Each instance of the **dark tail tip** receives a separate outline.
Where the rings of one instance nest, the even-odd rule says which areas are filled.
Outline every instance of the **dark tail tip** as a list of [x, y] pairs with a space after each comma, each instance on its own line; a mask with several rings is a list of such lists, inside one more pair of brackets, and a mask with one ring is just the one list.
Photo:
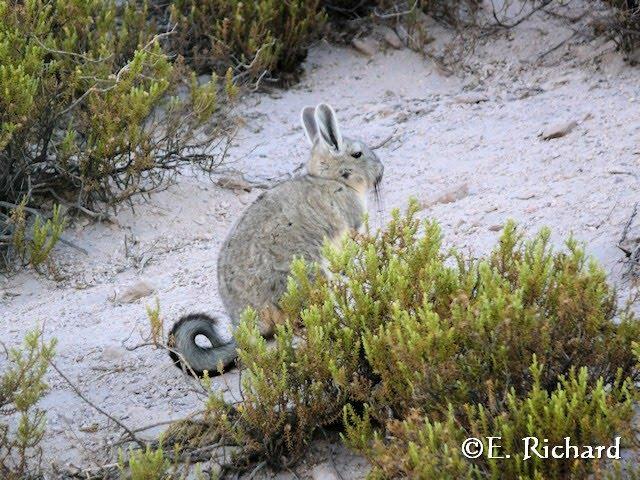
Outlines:
[[[194, 321], [203, 321], [215, 325], [218, 323], [216, 318], [204, 313], [193, 313], [184, 316], [174, 323], [169, 333], [167, 344], [169, 348], [169, 355], [174, 365], [182, 371], [198, 378], [203, 378], [205, 370], [196, 368], [189, 364], [185, 356], [185, 352], [178, 352], [176, 349], [176, 337], [177, 333], [186, 323]], [[203, 330], [197, 332], [208, 338], [214, 349], [219, 340], [216, 336], [212, 335], [210, 331]], [[214, 377], [226, 372], [224, 368], [222, 372], [217, 368], [215, 368], [207, 371], [209, 377]]]

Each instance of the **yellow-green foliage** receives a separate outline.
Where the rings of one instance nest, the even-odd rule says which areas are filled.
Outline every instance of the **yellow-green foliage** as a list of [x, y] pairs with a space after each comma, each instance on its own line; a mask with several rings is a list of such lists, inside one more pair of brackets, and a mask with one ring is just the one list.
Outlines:
[[147, 305], [146, 308], [147, 315], [150, 325], [150, 339], [153, 343], [157, 344], [161, 343], [162, 339], [164, 336], [164, 325], [162, 319], [160, 315], [160, 304], [158, 298], [156, 298], [155, 305], [154, 307]]
[[[243, 370], [243, 402], [232, 406], [214, 395], [208, 405], [208, 419], [218, 425], [223, 441], [243, 445], [244, 454], [237, 458], [238, 465], [259, 458], [280, 466], [296, 461], [317, 429], [346, 417], [348, 443], [370, 457], [375, 466], [374, 477], [404, 475], [410, 478], [454, 478], [474, 476], [485, 478], [559, 478], [575, 470], [576, 479], [599, 466], [595, 464], [512, 463], [508, 465], [466, 461], [454, 452], [463, 433], [512, 436], [503, 443], [512, 449], [518, 436], [532, 431], [554, 439], [570, 436], [578, 441], [607, 442], [615, 432], [630, 441], [631, 402], [639, 375], [633, 342], [640, 336], [640, 325], [630, 313], [616, 309], [615, 296], [602, 271], [571, 238], [560, 252], [552, 250], [547, 229], [526, 241], [514, 223], [507, 224], [496, 248], [485, 258], [476, 261], [456, 252], [442, 250], [440, 229], [435, 222], [417, 220], [415, 202], [403, 218], [397, 211], [385, 231], [360, 235], [345, 241], [340, 249], [326, 247], [328, 278], [300, 260], [294, 262], [288, 290], [281, 302], [289, 321], [278, 328], [274, 345], [270, 345], [259, 335], [255, 313], [249, 311], [236, 333]], [[422, 450], [429, 453], [429, 461], [417, 462]]]
[[44, 434], [45, 414], [35, 406], [46, 391], [47, 387], [43, 377], [54, 354], [55, 341], [46, 342], [42, 340], [41, 331], [27, 333], [22, 350], [16, 348], [0, 353], [0, 413], [0, 478], [8, 480], [23, 480], [38, 472], [41, 455], [39, 445]]
[[201, 135], [200, 126], [209, 119], [218, 106], [217, 90], [221, 87], [215, 78], [203, 84], [192, 82], [179, 92], [179, 88], [189, 76], [180, 62], [172, 63], [155, 36], [146, 3], [93, 0], [0, 0], [0, 196], [6, 203], [0, 206], [0, 243], [5, 243], [6, 219], [11, 208], [26, 197], [30, 207], [48, 206], [51, 200], [76, 208], [104, 208], [161, 186], [180, 164], [186, 163], [211, 168], [216, 157], [204, 153], [219, 137], [220, 129], [211, 129], [212, 135]]
[[127, 461], [122, 453], [120, 454], [119, 465], [121, 473], [122, 480], [163, 480], [171, 478], [169, 473], [170, 463], [168, 459], [166, 459], [162, 448], [152, 449], [149, 445], [145, 450], [130, 450]]
[[163, 450], [162, 446], [155, 448], [148, 445], [145, 449], [130, 449], [125, 456], [121, 450], [119, 454], [118, 465], [121, 480], [184, 480], [188, 479], [201, 480], [207, 479], [212, 480], [214, 476], [204, 474], [199, 464], [193, 467], [187, 463], [179, 463], [179, 457], [180, 446], [175, 444], [172, 454], [175, 460], [171, 461], [169, 455]]
[[[524, 437], [548, 439], [550, 445], [564, 445], [565, 437], [570, 436], [572, 445], [611, 445], [615, 436], [621, 436], [628, 441], [635, 435], [630, 425], [633, 414], [633, 387], [628, 379], [622, 383], [614, 383], [611, 389], [605, 388], [602, 382], [590, 386], [586, 367], [571, 371], [552, 392], [542, 389], [541, 380], [543, 367], [534, 361], [530, 370], [534, 381], [530, 391], [521, 397], [513, 390], [507, 394], [505, 408], [497, 409], [481, 404], [465, 404], [461, 414], [456, 415], [453, 404], [445, 415], [424, 415], [415, 410], [401, 420], [390, 420], [385, 425], [386, 438], [382, 438], [382, 431], [372, 428], [368, 410], [362, 416], [354, 415], [352, 407], [347, 407], [345, 415], [346, 432], [344, 436], [347, 444], [365, 454], [374, 467], [370, 477], [374, 479], [396, 478], [429, 479], [476, 479], [481, 478], [504, 479], [585, 479], [591, 473], [604, 471], [606, 459], [542, 459], [535, 456], [525, 459]], [[462, 443], [467, 437], [481, 438], [485, 453], [490, 451], [488, 437], [496, 437], [492, 456], [501, 458], [490, 458], [483, 456], [473, 462], [466, 459], [461, 452]]]
[[23, 261], [36, 268], [48, 259], [53, 248], [59, 240], [62, 233], [66, 226], [66, 219], [60, 214], [60, 206], [54, 206], [51, 218], [46, 220], [43, 224], [40, 215], [36, 216], [30, 232], [28, 234], [28, 227], [26, 223], [25, 206], [25, 200], [13, 210], [11, 217], [11, 222], [13, 226], [13, 235], [12, 239], [14, 248]]

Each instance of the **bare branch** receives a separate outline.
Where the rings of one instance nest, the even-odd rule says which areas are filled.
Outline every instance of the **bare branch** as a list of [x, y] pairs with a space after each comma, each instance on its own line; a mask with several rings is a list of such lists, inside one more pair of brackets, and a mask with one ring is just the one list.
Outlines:
[[145, 448], [146, 444], [139, 439], [132, 430], [118, 419], [87, 398], [79, 389], [57, 366], [53, 361], [49, 361], [50, 365], [71, 388], [75, 392], [77, 396], [94, 409], [111, 420], [129, 435], [130, 440], [138, 444], [141, 448]]

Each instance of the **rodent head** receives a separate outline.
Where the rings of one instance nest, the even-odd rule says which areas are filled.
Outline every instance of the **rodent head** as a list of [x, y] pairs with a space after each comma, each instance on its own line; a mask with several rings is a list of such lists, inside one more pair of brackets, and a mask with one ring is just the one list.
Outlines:
[[305, 107], [301, 114], [303, 126], [308, 139], [312, 146], [311, 157], [307, 165], [307, 170], [311, 175], [336, 180], [354, 189], [362, 194], [377, 188], [382, 178], [384, 168], [382, 163], [376, 155], [363, 141], [342, 137], [334, 110], [328, 104], [319, 104], [316, 108], [310, 107]]

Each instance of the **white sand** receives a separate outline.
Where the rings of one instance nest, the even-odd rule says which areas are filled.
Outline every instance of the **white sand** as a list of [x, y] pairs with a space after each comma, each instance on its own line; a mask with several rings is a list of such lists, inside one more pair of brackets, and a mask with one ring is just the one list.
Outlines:
[[[640, 82], [637, 70], [627, 66], [601, 39], [588, 45], [577, 37], [539, 61], [537, 57], [572, 33], [563, 23], [538, 15], [514, 30], [489, 38], [450, 76], [413, 51], [379, 50], [371, 60], [350, 49], [320, 44], [311, 51], [302, 83], [287, 91], [246, 97], [240, 110], [246, 122], [229, 154], [231, 166], [252, 176], [277, 177], [288, 173], [307, 157], [308, 147], [298, 120], [301, 107], [325, 100], [335, 107], [345, 134], [376, 143], [394, 133], [393, 139], [377, 152], [385, 164], [383, 211], [372, 218], [381, 226], [393, 207], [404, 207], [411, 195], [425, 203], [422, 215], [436, 218], [442, 225], [446, 243], [480, 254], [492, 246], [505, 219], [514, 218], [531, 233], [547, 224], [558, 241], [573, 232], [609, 272], [611, 281], [625, 287], [617, 242], [633, 203], [639, 200], [640, 150]], [[231, 224], [260, 191], [240, 194], [218, 187], [208, 178], [185, 174], [176, 185], [117, 217], [118, 225], [80, 223], [66, 234], [68, 238], [91, 252], [88, 257], [61, 245], [55, 254], [66, 280], [56, 282], [27, 271], [0, 282], [0, 326], [4, 343], [18, 345], [26, 331], [43, 324], [47, 337], [58, 338], [57, 365], [96, 403], [132, 427], [187, 415], [201, 407], [192, 382], [172, 366], [166, 354], [145, 348], [128, 353], [120, 343], [136, 344], [147, 327], [145, 309], [158, 296], [167, 325], [188, 311], [220, 312], [216, 281], [216, 259], [220, 245]], [[84, 403], [53, 372], [48, 376], [51, 388], [41, 405], [48, 410], [48, 432], [44, 444], [47, 463], [89, 465], [105, 456], [104, 442], [115, 438], [115, 426]], [[141, 278], [154, 285], [157, 293], [123, 306], [111, 300], [113, 294]], [[336, 464], [345, 478], [358, 478], [366, 469], [364, 461], [337, 447]], [[538, 135], [546, 128], [563, 121], [577, 121], [577, 126], [563, 138], [543, 141]], [[320, 446], [297, 471], [303, 478], [312, 474], [310, 464], [329, 461], [329, 446]], [[125, 257], [124, 236], [131, 236], [139, 242], [130, 248], [140, 261]], [[446, 193], [450, 203], [432, 203]], [[233, 373], [225, 376], [230, 385], [238, 380]], [[224, 380], [218, 378], [214, 384], [224, 389]]]

